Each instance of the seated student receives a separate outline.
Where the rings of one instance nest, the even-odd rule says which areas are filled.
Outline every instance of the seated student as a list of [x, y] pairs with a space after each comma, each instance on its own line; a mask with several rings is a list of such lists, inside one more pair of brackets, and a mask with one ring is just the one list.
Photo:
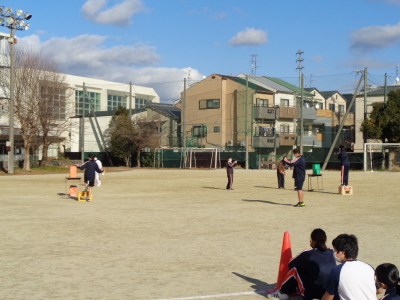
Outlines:
[[375, 271], [376, 281], [380, 288], [386, 289], [385, 296], [380, 300], [400, 300], [400, 286], [398, 285], [399, 281], [399, 272], [396, 266], [389, 263], [385, 263], [378, 266]]
[[320, 299], [326, 291], [326, 286], [327, 280], [331, 271], [336, 265], [333, 250], [327, 248], [326, 244], [327, 236], [323, 229], [314, 229], [311, 234], [310, 243], [312, 249], [303, 251], [289, 262], [289, 271], [284, 279], [281, 287], [278, 293], [268, 295], [268, 297], [275, 297], [281, 299], [289, 299], [289, 295], [299, 292], [304, 300], [316, 299]]
[[342, 299], [353, 300], [376, 300], [376, 295], [375, 276], [373, 268], [369, 265], [356, 259], [358, 254], [358, 241], [355, 235], [341, 234], [332, 241], [332, 243], [335, 253], [336, 261], [343, 263], [333, 268], [329, 276], [326, 292], [322, 298], [322, 300]]

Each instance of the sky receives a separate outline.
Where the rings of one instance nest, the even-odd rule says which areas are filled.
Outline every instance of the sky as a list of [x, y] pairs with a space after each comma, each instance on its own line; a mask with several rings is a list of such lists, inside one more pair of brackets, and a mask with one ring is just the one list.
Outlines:
[[[320, 91], [337, 90], [343, 93], [353, 93], [361, 74], [354, 71], [368, 68], [369, 85], [384, 85], [385, 74], [388, 74], [388, 84], [396, 84], [396, 76], [400, 76], [400, 0], [308, 0], [304, 1], [292, 0], [283, 1], [261, 0], [67, 0], [22, 0], [0, 1], [0, 5], [29, 12], [32, 16], [29, 30], [17, 32], [19, 47], [28, 46], [54, 58], [63, 73], [137, 85], [153, 87], [164, 103], [170, 103], [180, 97], [179, 93], [183, 90], [183, 79], [187, 77], [189, 85], [214, 73], [235, 76], [242, 73], [281, 78], [297, 85], [299, 73], [298, 51], [303, 52], [301, 65], [306, 87], [317, 87]], [[0, 31], [9, 33], [9, 28], [1, 27]]]

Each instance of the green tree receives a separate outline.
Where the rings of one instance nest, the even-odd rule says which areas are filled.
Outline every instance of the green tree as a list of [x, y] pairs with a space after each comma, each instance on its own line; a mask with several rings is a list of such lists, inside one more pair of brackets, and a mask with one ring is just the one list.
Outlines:
[[115, 156], [123, 160], [127, 167], [131, 167], [131, 160], [132, 154], [137, 148], [135, 141], [136, 132], [135, 127], [135, 123], [130, 119], [128, 110], [126, 108], [119, 106], [117, 110], [112, 117], [106, 135], [108, 139], [110, 152]]
[[[378, 139], [382, 141], [382, 143], [388, 142], [389, 143], [400, 143], [400, 89], [395, 91], [391, 91], [388, 95], [388, 99], [386, 103], [378, 102], [373, 104], [373, 109], [369, 116], [369, 118], [362, 123], [361, 127], [361, 131], [365, 134], [367, 139]], [[389, 155], [393, 155], [393, 151], [389, 150]], [[393, 160], [389, 157], [389, 163]], [[385, 159], [383, 159], [383, 169]], [[389, 168], [390, 170], [391, 168], [390, 163]], [[383, 150], [383, 155], [385, 154]]]

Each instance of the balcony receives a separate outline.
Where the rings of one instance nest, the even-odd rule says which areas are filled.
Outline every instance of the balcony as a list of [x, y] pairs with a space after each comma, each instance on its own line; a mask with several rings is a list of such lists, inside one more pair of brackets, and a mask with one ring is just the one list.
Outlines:
[[254, 118], [257, 119], [269, 119], [274, 120], [276, 117], [276, 111], [279, 109], [276, 107], [258, 106], [254, 106]]
[[281, 133], [277, 135], [277, 144], [281, 146], [291, 146], [296, 145], [296, 142], [297, 134], [283, 133]]
[[[253, 147], [256, 148], [270, 148], [279, 147], [279, 140], [272, 136], [254, 136], [253, 139]], [[275, 138], [276, 140], [276, 146], [275, 143]]]
[[278, 108], [278, 112], [277, 114], [280, 120], [281, 119], [295, 119], [299, 118], [299, 111], [298, 107], [287, 107], [281, 106]]
[[303, 119], [307, 119], [314, 120], [317, 118], [317, 110], [315, 108], [311, 107], [312, 108], [303, 107]]

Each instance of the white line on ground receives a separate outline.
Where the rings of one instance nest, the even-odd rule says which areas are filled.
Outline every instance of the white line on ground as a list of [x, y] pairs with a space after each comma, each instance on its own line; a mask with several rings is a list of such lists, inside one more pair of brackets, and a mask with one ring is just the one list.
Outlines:
[[222, 294], [215, 295], [197, 296], [181, 298], [177, 298], [161, 299], [156, 299], [159, 300], [184, 300], [203, 299], [207, 299], [224, 297], [235, 296], [247, 295], [260, 294], [264, 294], [267, 292], [265, 291], [256, 291], [252, 292], [244, 292], [240, 293]]

